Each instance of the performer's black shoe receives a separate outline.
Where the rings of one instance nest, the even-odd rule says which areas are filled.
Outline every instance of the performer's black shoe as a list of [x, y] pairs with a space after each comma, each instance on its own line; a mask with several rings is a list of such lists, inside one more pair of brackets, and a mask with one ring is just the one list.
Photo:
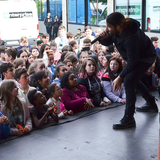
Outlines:
[[130, 117], [126, 115], [120, 120], [120, 122], [116, 124], [113, 124], [113, 129], [125, 129], [133, 127], [136, 127], [136, 123], [134, 117]]
[[150, 102], [146, 102], [143, 106], [139, 107], [136, 107], [136, 111], [143, 112], [158, 112], [158, 108], [156, 102], [155, 103], [155, 98]]

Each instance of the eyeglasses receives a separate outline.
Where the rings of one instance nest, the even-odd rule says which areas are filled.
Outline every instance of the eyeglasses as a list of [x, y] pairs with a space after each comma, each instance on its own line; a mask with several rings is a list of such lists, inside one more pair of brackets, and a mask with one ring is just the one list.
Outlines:
[[59, 87], [54, 91], [58, 91], [62, 89], [63, 88]]

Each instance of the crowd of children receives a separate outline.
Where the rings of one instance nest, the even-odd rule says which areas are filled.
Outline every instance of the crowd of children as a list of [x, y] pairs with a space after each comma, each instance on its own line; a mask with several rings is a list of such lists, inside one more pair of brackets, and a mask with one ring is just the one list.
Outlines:
[[[40, 128], [50, 120], [57, 122], [66, 116], [75, 114], [85, 110], [89, 110], [94, 107], [103, 107], [115, 102], [125, 104], [126, 102], [126, 95], [124, 86], [122, 82], [121, 90], [114, 92], [112, 83], [124, 68], [126, 64], [118, 52], [114, 45], [106, 47], [97, 42], [91, 45], [91, 41], [98, 36], [101, 31], [99, 28], [93, 32], [90, 26], [86, 26], [82, 35], [80, 28], [76, 35], [70, 32], [66, 33], [65, 26], [59, 26], [59, 36], [55, 38], [52, 42], [49, 41], [50, 35], [46, 33], [42, 35], [42, 40], [37, 40], [37, 47], [31, 47], [28, 43], [26, 36], [21, 37], [21, 42], [19, 47], [15, 48], [14, 47], [6, 48], [1, 42], [0, 51], [0, 129], [0, 138], [6, 138], [10, 135], [15, 135], [20, 136], [31, 131], [33, 127]], [[157, 73], [160, 69], [160, 58], [157, 59], [141, 80], [150, 90], [157, 90], [158, 86], [159, 72]]]

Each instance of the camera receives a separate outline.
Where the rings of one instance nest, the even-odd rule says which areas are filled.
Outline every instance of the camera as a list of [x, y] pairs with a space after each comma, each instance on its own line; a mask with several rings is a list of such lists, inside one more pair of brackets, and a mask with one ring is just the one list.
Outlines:
[[90, 47], [86, 47], [82, 48], [82, 51], [89, 51], [90, 49]]

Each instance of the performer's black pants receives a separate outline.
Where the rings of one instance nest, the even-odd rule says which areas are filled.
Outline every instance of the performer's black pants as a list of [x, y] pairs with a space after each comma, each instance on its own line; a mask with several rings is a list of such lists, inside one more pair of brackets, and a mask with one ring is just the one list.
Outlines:
[[137, 90], [143, 97], [147, 102], [153, 97], [150, 93], [146, 86], [140, 81], [140, 80], [152, 64], [151, 62], [150, 64], [143, 62], [138, 62], [138, 63], [133, 70], [126, 75], [124, 79], [124, 84], [126, 92], [126, 104], [125, 115], [128, 115], [132, 117], [134, 114], [135, 110], [136, 94], [135, 90]]

